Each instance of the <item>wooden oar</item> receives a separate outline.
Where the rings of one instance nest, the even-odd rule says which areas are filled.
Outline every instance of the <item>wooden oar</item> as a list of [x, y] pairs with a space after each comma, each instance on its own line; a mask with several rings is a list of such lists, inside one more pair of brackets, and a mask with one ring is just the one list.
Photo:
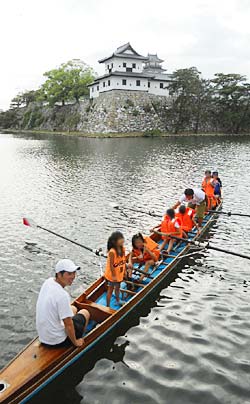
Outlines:
[[32, 220], [31, 219], [23, 218], [23, 223], [26, 227], [27, 226], [34, 228], [38, 228], [49, 233], [58, 237], [69, 242], [85, 249], [93, 253], [98, 256], [101, 256], [107, 258], [107, 256], [103, 254], [101, 249], [93, 249], [80, 243], [70, 239], [67, 237], [61, 235], [53, 231], [43, 227], [37, 224]]
[[[203, 243], [205, 242], [196, 241], [188, 239], [181, 238], [176, 236], [168, 236], [171, 238], [185, 242], [185, 243], [194, 245], [198, 247], [203, 247], [201, 248], [209, 249], [221, 252], [231, 255], [243, 258], [250, 260], [250, 256], [232, 251], [223, 249], [218, 247], [212, 246], [208, 243], [210, 242]], [[154, 233], [165, 236], [167, 234], [154, 230]]]
[[[23, 218], [23, 223], [26, 227], [27, 226], [34, 228], [37, 228], [47, 232], [58, 237], [71, 243], [78, 246], [83, 248], [93, 253], [98, 256], [103, 256], [101, 257], [107, 258], [107, 255], [103, 254], [101, 251], [101, 249], [93, 249], [80, 243], [70, 239], [67, 237], [60, 235], [60, 234], [46, 228], [37, 224], [32, 220], [31, 219]], [[150, 278], [152, 277], [146, 272], [140, 269], [136, 268], [134, 268], [134, 271], [136, 271]]]
[[209, 210], [207, 211], [210, 213], [215, 214], [219, 214], [226, 215], [230, 217], [231, 216], [237, 216], [246, 217], [250, 217], [250, 215], [249, 214], [237, 213], [228, 211], [230, 212], [219, 211]]

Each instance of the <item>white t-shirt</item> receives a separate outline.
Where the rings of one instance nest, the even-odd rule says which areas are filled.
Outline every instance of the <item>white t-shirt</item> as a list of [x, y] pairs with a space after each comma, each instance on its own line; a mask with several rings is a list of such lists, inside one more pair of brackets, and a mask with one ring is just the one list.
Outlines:
[[187, 202], [189, 202], [193, 204], [200, 205], [205, 199], [205, 194], [201, 189], [197, 188], [195, 188], [194, 190], [193, 188], [194, 194], [194, 195], [192, 199], [188, 200], [185, 195], [185, 194], [182, 195], [179, 200], [180, 203]]
[[42, 285], [38, 298], [36, 308], [36, 326], [40, 342], [52, 345], [59, 344], [65, 340], [67, 336], [65, 330], [64, 324], [62, 320], [69, 317], [73, 317], [73, 313], [70, 304], [70, 297], [63, 287], [52, 278], [48, 278]]

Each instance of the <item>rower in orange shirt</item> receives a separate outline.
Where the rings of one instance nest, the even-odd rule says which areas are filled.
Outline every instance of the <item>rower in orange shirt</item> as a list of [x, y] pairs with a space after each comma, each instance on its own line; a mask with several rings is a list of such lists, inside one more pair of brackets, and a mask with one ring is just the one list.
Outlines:
[[206, 170], [205, 172], [205, 176], [202, 182], [202, 190], [205, 192], [207, 201], [207, 209], [210, 210], [215, 208], [217, 203], [216, 199], [214, 195], [215, 182], [213, 178], [210, 170]]
[[179, 219], [181, 224], [181, 228], [183, 232], [183, 236], [186, 237], [188, 237], [187, 233], [190, 232], [195, 226], [199, 231], [199, 227], [198, 224], [194, 219], [195, 214], [195, 210], [189, 207], [187, 207], [184, 205], [180, 205], [179, 209], [175, 216], [175, 217]]
[[181, 223], [179, 219], [175, 217], [175, 213], [174, 209], [168, 209], [165, 215], [161, 224], [153, 228], [152, 231], [157, 230], [155, 229], [161, 230], [159, 231], [166, 234], [162, 235], [163, 242], [160, 247], [160, 251], [163, 251], [167, 243], [168, 243], [168, 247], [166, 251], [167, 254], [169, 254], [173, 247], [175, 241], [174, 237], [170, 237], [168, 236], [173, 236], [182, 237]]
[[[153, 265], [158, 261], [160, 255], [160, 251], [156, 242], [149, 237], [145, 237], [140, 233], [136, 233], [132, 238], [132, 246], [133, 248], [129, 258], [130, 268], [133, 263], [145, 264], [144, 271], [148, 272], [149, 268]], [[139, 280], [142, 281], [144, 277], [142, 274]]]

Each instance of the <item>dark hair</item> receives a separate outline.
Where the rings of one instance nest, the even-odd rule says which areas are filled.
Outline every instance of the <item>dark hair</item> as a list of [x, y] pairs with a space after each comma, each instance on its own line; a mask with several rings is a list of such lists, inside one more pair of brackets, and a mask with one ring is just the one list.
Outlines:
[[168, 209], [166, 213], [172, 220], [175, 216], [175, 212], [174, 209], [170, 208], [172, 209]]
[[182, 215], [183, 214], [186, 212], [186, 206], [182, 204], [181, 206], [180, 204], [179, 211]]
[[193, 189], [185, 189], [184, 194], [187, 196], [193, 196], [194, 194], [194, 193]]
[[136, 240], [140, 239], [144, 242], [145, 241], [142, 234], [140, 233], [136, 233], [138, 234], [133, 235], [132, 240], [132, 245], [135, 250], [136, 248], [135, 244]]
[[56, 277], [57, 279], [59, 274], [63, 275], [66, 271], [64, 270], [63, 270], [58, 273], [56, 273]]
[[211, 176], [211, 170], [207, 170], [206, 169], [205, 174], [210, 174]]
[[213, 176], [216, 175], [218, 176], [218, 171], [214, 171], [212, 174]]
[[123, 234], [119, 231], [115, 231], [117, 232], [113, 232], [109, 238], [107, 244], [107, 249], [108, 251], [113, 248], [114, 250], [115, 248], [116, 253], [119, 254], [119, 252], [117, 248], [117, 241], [120, 239], [124, 239], [124, 238]]

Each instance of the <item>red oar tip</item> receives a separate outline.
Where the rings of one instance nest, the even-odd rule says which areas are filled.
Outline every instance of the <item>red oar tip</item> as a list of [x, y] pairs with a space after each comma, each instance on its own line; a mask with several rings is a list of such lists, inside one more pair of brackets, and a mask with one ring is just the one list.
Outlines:
[[29, 220], [27, 218], [23, 218], [23, 224], [26, 226], [31, 226]]

